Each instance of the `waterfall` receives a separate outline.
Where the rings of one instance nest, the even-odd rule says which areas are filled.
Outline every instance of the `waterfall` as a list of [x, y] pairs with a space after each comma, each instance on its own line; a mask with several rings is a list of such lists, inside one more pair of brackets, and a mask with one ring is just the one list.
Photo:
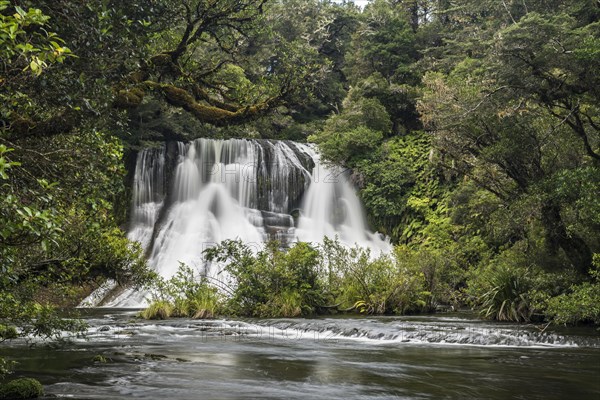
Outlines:
[[[367, 230], [363, 209], [346, 173], [339, 168], [322, 163], [317, 152], [309, 145], [285, 141], [198, 139], [188, 144], [178, 143], [170, 168], [166, 147], [142, 150], [138, 155], [134, 180], [132, 208], [128, 238], [141, 243], [147, 254], [149, 265], [163, 277], [168, 278], [175, 274], [181, 262], [198, 269], [204, 267], [203, 250], [227, 239], [239, 239], [252, 246], [258, 246], [268, 240], [277, 239], [285, 246], [296, 241], [321, 242], [324, 236], [337, 237], [344, 245], [368, 247], [376, 254], [389, 251], [391, 247], [388, 241]], [[144, 294], [127, 291], [109, 304], [118, 307], [134, 307], [144, 304]], [[217, 271], [203, 271], [209, 275]]]
[[151, 240], [154, 227], [158, 217], [158, 214], [163, 205], [165, 194], [165, 146], [157, 149], [147, 149], [140, 153], [137, 158], [133, 185], [132, 200], [132, 210], [130, 220], [131, 227], [128, 233], [128, 239], [139, 242], [143, 248], [147, 248]]
[[322, 242], [324, 235], [332, 238], [337, 236], [341, 243], [351, 246], [357, 245], [368, 248], [377, 253], [390, 251], [390, 244], [376, 233], [369, 232], [366, 226], [363, 208], [349, 180], [348, 171], [336, 166], [331, 166], [321, 162], [320, 157], [311, 147], [304, 148], [316, 164], [311, 175], [311, 183], [306, 192], [302, 206], [302, 210], [297, 229], [297, 237], [299, 241], [314, 242]]

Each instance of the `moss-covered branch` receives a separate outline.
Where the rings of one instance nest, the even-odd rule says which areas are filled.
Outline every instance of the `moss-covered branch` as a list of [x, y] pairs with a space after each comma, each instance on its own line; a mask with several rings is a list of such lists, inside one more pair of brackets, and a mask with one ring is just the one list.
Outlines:
[[197, 101], [195, 97], [186, 90], [170, 84], [166, 84], [149, 81], [143, 83], [148, 87], [161, 93], [170, 105], [181, 108], [187, 111], [200, 121], [217, 125], [235, 124], [245, 122], [267, 111], [274, 106], [276, 102], [276, 98], [271, 98], [261, 103], [250, 106], [241, 107], [234, 110], [216, 106], [203, 104]]

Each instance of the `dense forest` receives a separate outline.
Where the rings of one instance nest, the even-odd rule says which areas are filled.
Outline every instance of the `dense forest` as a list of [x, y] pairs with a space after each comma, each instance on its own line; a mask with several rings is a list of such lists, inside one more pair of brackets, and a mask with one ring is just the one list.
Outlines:
[[[390, 237], [395, 253], [374, 259], [360, 249], [347, 250], [332, 240], [317, 248], [301, 242], [286, 252], [272, 245], [254, 255], [242, 243], [228, 242], [208, 253], [209, 258], [223, 260], [240, 284], [226, 307], [232, 314], [272, 316], [327, 312], [332, 304], [368, 313], [430, 312], [440, 305], [475, 308], [490, 319], [566, 323], [600, 323], [600, 2], [593, 0], [372, 0], [365, 8], [323, 0], [134, 0], [130, 1], [0, 0], [0, 341], [31, 334], [51, 336], [64, 329], [81, 329], [77, 321], [57, 318], [56, 307], [74, 305], [81, 296], [110, 277], [122, 284], [144, 285], [157, 279], [147, 268], [140, 247], [127, 241], [124, 231], [130, 200], [131, 161], [139, 149], [172, 140], [187, 141], [198, 137], [282, 139], [316, 143], [324, 159], [349, 169], [373, 229]], [[191, 287], [214, 312], [219, 295], [212, 289], [185, 279], [194, 273], [184, 267], [175, 281], [158, 283], [163, 295]], [[314, 271], [327, 259], [331, 274], [327, 280]]]

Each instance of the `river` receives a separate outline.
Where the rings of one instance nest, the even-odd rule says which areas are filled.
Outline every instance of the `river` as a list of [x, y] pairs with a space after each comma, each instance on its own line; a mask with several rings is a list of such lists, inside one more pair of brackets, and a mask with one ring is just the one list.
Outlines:
[[16, 374], [36, 377], [45, 385], [46, 391], [52, 397], [83, 399], [240, 399], [244, 398], [299, 399], [600, 399], [600, 335], [592, 329], [554, 331], [532, 326], [492, 323], [457, 313], [438, 316], [250, 320], [187, 320], [143, 321], [135, 318], [134, 312], [99, 309], [88, 311], [89, 332], [86, 339], [75, 338], [62, 343], [26, 343], [17, 341], [0, 348], [0, 355], [18, 360]]

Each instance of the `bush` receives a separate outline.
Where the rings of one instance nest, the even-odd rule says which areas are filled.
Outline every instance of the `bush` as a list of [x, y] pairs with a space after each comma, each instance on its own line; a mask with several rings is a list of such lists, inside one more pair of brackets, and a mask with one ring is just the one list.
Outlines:
[[0, 387], [0, 399], [28, 399], [37, 398], [44, 395], [43, 385], [38, 380], [31, 378], [20, 378], [11, 381]]
[[373, 258], [368, 249], [346, 247], [337, 241], [326, 238], [318, 249], [300, 241], [285, 251], [275, 242], [268, 243], [262, 251], [254, 252], [240, 241], [224, 241], [219, 245], [205, 251], [206, 261], [217, 264], [230, 276], [231, 282], [218, 282], [211, 280], [227, 292], [227, 299], [215, 287], [210, 285], [205, 277], [197, 276], [191, 268], [181, 265], [177, 274], [169, 280], [157, 279], [153, 288], [153, 304], [141, 314], [143, 318], [156, 319], [176, 317], [210, 318], [224, 311], [231, 315], [257, 317], [296, 317], [334, 310], [357, 311], [369, 314], [402, 314], [432, 311], [440, 301], [446, 304], [455, 301], [457, 282], [462, 282], [463, 274], [453, 263], [447, 262], [439, 251], [429, 250], [411, 250], [406, 247], [400, 248], [394, 253]]
[[399, 262], [398, 258], [387, 255], [382, 255], [374, 259], [368, 250], [357, 247], [351, 248], [346, 248], [337, 241], [326, 239], [321, 247], [323, 270], [327, 271], [329, 287], [335, 298], [335, 302], [345, 309], [356, 309], [362, 313], [373, 314], [402, 314], [423, 311], [426, 307], [430, 294], [425, 288], [424, 274], [413, 264]]
[[288, 318], [298, 317], [302, 315], [302, 295], [297, 291], [283, 291], [283, 292], [275, 296], [267, 305], [266, 309], [271, 311], [276, 316]]
[[600, 254], [594, 254], [594, 261], [595, 268], [589, 272], [593, 280], [577, 285], [572, 285], [570, 293], [565, 293], [552, 298], [548, 302], [548, 306], [546, 313], [556, 324], [568, 324], [589, 323], [600, 324]]
[[160, 320], [167, 319], [171, 317], [173, 313], [173, 307], [168, 301], [162, 300], [154, 300], [150, 305], [150, 306], [141, 312], [140, 316], [145, 319], [154, 320]]
[[203, 284], [188, 300], [187, 315], [195, 319], [201, 319], [212, 318], [218, 314], [222, 307], [222, 300], [216, 288]]
[[224, 241], [218, 246], [207, 250], [205, 254], [208, 261], [221, 263], [234, 281], [231, 296], [227, 302], [229, 311], [236, 315], [263, 317], [288, 317], [313, 314], [324, 302], [324, 290], [319, 277], [319, 252], [308, 244], [300, 242], [286, 251], [282, 250], [276, 242], [268, 243], [265, 248], [255, 254], [244, 244], [239, 241]]
[[572, 287], [572, 292], [555, 297], [549, 300], [546, 313], [556, 324], [568, 324], [589, 323], [600, 324], [600, 282], [586, 282]]
[[395, 250], [395, 259], [402, 271], [407, 271], [414, 275], [422, 274], [423, 293], [427, 294], [426, 299], [427, 303], [424, 309], [427, 311], [434, 311], [438, 305], [450, 305], [457, 308], [461, 305], [462, 299], [462, 295], [458, 288], [464, 283], [465, 278], [465, 272], [458, 264], [456, 260], [457, 256], [451, 251], [455, 249], [446, 248], [442, 250], [433, 248], [412, 249], [407, 246], [398, 246]]
[[200, 275], [196, 274], [192, 268], [182, 263], [177, 272], [171, 279], [165, 280], [160, 277], [156, 277], [150, 285], [152, 292], [152, 304], [139, 315], [146, 319], [166, 319], [170, 317], [187, 317], [201, 319], [208, 318], [212, 318], [220, 312], [222, 307], [222, 297], [218, 292], [217, 288], [211, 286], [206, 282], [206, 278]]
[[480, 310], [481, 315], [487, 318], [502, 321], [529, 321], [534, 310], [531, 305], [530, 294], [533, 286], [524, 255], [519, 251], [513, 248], [502, 253], [488, 265], [475, 270], [469, 282], [469, 292], [474, 296], [473, 305]]
[[15, 326], [9, 326], [0, 324], [0, 342], [17, 338], [18, 334], [17, 330]]
[[502, 321], [529, 321], [532, 313], [529, 303], [528, 295], [530, 288], [529, 278], [527, 272], [523, 270], [503, 266], [492, 271], [488, 276], [490, 280], [490, 289], [482, 295], [480, 299], [482, 309], [481, 312], [486, 318], [490, 318]]

